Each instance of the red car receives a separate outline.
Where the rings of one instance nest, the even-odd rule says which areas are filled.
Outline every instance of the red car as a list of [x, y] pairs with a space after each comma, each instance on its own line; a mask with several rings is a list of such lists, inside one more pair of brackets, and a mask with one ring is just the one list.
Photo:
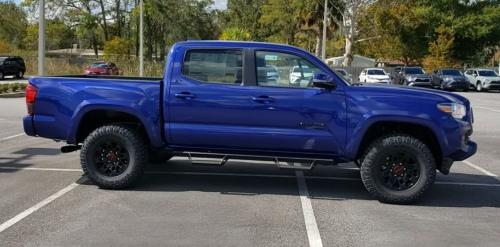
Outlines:
[[85, 70], [84, 74], [87, 75], [118, 75], [118, 69], [114, 63], [99, 62], [91, 64], [89, 67], [88, 66]]

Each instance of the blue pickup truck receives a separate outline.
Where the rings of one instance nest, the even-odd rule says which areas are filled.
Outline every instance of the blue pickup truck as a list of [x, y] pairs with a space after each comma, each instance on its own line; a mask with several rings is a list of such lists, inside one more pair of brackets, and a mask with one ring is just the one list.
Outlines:
[[175, 155], [185, 155], [193, 162], [224, 164], [229, 159], [273, 160], [279, 167], [306, 170], [318, 165], [333, 165], [352, 161], [359, 166], [362, 180], [368, 192], [382, 202], [395, 203], [410, 203], [416, 201], [434, 182], [437, 170], [447, 175], [453, 162], [466, 159], [476, 153], [477, 145], [469, 139], [472, 132], [473, 115], [469, 100], [454, 93], [392, 85], [372, 85], [350, 84], [316, 57], [301, 49], [286, 45], [252, 42], [188, 41], [175, 44], [168, 54], [163, 78], [141, 78], [106, 76], [51, 76], [30, 78], [26, 91], [28, 115], [24, 117], [24, 130], [28, 135], [66, 141], [67, 145], [61, 148], [64, 153], [81, 149], [81, 165], [88, 177], [99, 187], [117, 189], [132, 186], [140, 177], [145, 167], [153, 158], [166, 160]]

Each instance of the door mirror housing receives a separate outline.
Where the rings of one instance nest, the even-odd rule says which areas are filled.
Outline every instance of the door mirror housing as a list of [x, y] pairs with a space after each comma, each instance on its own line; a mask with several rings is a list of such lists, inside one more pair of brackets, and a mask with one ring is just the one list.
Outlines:
[[316, 74], [315, 73], [312, 79], [312, 85], [315, 87], [331, 90], [335, 89], [336, 88], [336, 84], [334, 80], [330, 77], [324, 74], [320, 73]]

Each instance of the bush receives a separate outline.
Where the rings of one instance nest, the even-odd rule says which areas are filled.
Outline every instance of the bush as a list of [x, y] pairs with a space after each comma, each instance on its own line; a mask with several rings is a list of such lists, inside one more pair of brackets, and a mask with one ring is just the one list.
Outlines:
[[12, 92], [15, 92], [19, 90], [19, 85], [20, 87], [19, 83], [11, 83], [10, 86]]
[[8, 85], [6, 84], [0, 84], [0, 94], [3, 93], [7, 92], [8, 89]]

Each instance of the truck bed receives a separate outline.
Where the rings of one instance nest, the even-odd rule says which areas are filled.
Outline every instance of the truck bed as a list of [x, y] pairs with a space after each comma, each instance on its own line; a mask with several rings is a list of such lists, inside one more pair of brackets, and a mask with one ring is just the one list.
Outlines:
[[70, 143], [76, 143], [78, 126], [73, 126], [82, 120], [86, 114], [93, 113], [99, 109], [107, 109], [130, 114], [139, 117], [142, 122], [148, 124], [148, 130], [155, 134], [156, 140], [151, 140], [160, 147], [162, 143], [162, 137], [156, 133], [161, 133], [160, 129], [161, 123], [160, 106], [162, 82], [161, 78], [126, 77], [122, 76], [104, 76], [70, 75], [68, 76], [52, 76], [40, 77], [36, 76], [29, 79], [30, 84], [38, 88], [37, 101], [33, 116], [27, 116], [24, 120], [27, 125], [26, 132], [42, 137], [66, 141]]

